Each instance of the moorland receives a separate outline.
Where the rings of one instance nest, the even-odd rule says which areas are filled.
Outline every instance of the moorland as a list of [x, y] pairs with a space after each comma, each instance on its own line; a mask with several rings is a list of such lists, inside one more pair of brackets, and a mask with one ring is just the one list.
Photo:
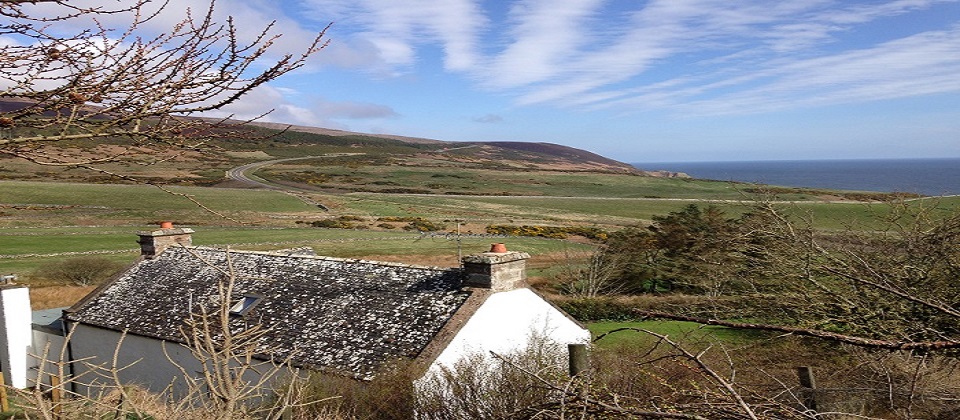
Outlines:
[[[58, 166], [43, 166], [6, 156], [0, 158], [0, 270], [40, 286], [57, 284], [39, 274], [42, 267], [86, 252], [124, 264], [136, 258], [134, 232], [168, 221], [197, 229], [196, 244], [262, 248], [292, 244], [315, 247], [319, 253], [333, 256], [415, 261], [430, 265], [456, 266], [456, 242], [439, 233], [462, 232], [461, 244], [478, 250], [491, 241], [483, 236], [491, 226], [587, 227], [609, 232], [632, 226], [648, 225], [653, 217], [678, 210], [691, 203], [712, 204], [732, 215], [741, 214], [758, 200], [782, 202], [789, 213], [809, 215], [818, 229], [866, 228], [888, 209], [884, 203], [904, 196], [872, 192], [828, 191], [692, 179], [682, 174], [646, 171], [585, 151], [547, 143], [457, 143], [393, 136], [380, 136], [298, 126], [281, 131], [276, 124], [261, 124], [255, 135], [219, 141], [202, 152], [183, 152], [151, 165], [132, 166], [121, 162], [103, 164], [101, 172]], [[534, 268], [545, 268], [569, 249], [581, 250], [597, 243], [575, 235], [564, 235], [565, 241], [528, 236], [505, 239], [512, 247], [532, 253]], [[92, 156], [123, 147], [123, 143], [70, 141], [56, 146]], [[230, 170], [250, 163], [289, 159], [246, 171], [247, 175], [274, 188], [244, 183], [227, 176]], [[960, 200], [911, 197], [919, 205], [934, 201], [947, 211], [960, 205]], [[140, 182], [109, 175], [105, 171], [136, 177]], [[429, 226], [415, 226], [414, 220], [429, 221]], [[69, 298], [48, 305], [69, 304]]]
[[[903, 196], [871, 192], [827, 191], [692, 179], [682, 174], [646, 171], [584, 151], [546, 143], [455, 143], [297, 127], [279, 132], [266, 123], [257, 139], [222, 140], [204, 152], [183, 153], [153, 165], [133, 167], [121, 163], [105, 164], [103, 169], [136, 177], [140, 183], [94, 171], [38, 165], [11, 157], [0, 157], [0, 273], [17, 274], [23, 281], [41, 286], [57, 284], [40, 273], [43, 266], [81, 255], [98, 255], [121, 264], [136, 258], [134, 232], [168, 221], [198, 229], [195, 244], [258, 248], [292, 245], [312, 246], [324, 255], [411, 261], [440, 266], [456, 266], [456, 241], [437, 233], [459, 233], [462, 246], [480, 250], [492, 240], [485, 236], [490, 226], [586, 227], [607, 232], [650, 223], [653, 217], [678, 210], [691, 203], [711, 204], [734, 216], [748, 210], [756, 200], [775, 200], [797, 214], [810, 215], [819, 229], [839, 229], [853, 225], [867, 228], [877, 214], [889, 211], [883, 203]], [[523, 236], [502, 240], [533, 255], [533, 268], [545, 269], [569, 250], [583, 250], [597, 243], [572, 233], [563, 239]], [[249, 176], [274, 188], [243, 183], [227, 176], [229, 170], [251, 163], [291, 158], [245, 172]], [[118, 144], [73, 142], [59, 146], [97, 155], [122, 146]], [[937, 205], [948, 210], [960, 205], [960, 199], [936, 199]], [[918, 206], [935, 199], [915, 198]], [[47, 305], [68, 305], [70, 298]], [[418, 220], [429, 222], [427, 226], [411, 223]]]

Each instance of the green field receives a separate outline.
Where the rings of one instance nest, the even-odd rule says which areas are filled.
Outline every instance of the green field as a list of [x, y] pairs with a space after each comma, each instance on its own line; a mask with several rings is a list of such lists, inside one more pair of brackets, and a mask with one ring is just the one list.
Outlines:
[[[0, 181], [0, 191], [2, 191], [2, 204], [35, 204], [101, 207], [129, 210], [150, 211], [158, 209], [169, 210], [191, 210], [197, 207], [195, 203], [165, 192], [158, 188], [146, 185], [125, 185]], [[173, 186], [168, 188], [175, 193], [188, 195], [212, 209], [219, 211], [245, 211], [280, 212], [309, 210], [309, 206], [293, 197], [274, 191]]]
[[[332, 208], [328, 213], [291, 195], [267, 190], [191, 187], [170, 187], [175, 193], [186, 194], [232, 221], [203, 209], [186, 198], [147, 185], [117, 185], [16, 181], [0, 181], [0, 272], [24, 272], [63, 257], [54, 254], [100, 251], [113, 260], [130, 260], [136, 256], [135, 231], [153, 228], [159, 220], [169, 220], [196, 229], [195, 244], [270, 249], [294, 246], [313, 246], [320, 254], [344, 257], [399, 255], [454, 255], [456, 247], [450, 239], [424, 237], [401, 229], [399, 223], [391, 230], [364, 230], [318, 229], [295, 223], [349, 215], [364, 218], [371, 227], [384, 216], [424, 217], [453, 231], [459, 219], [465, 233], [483, 233], [487, 224], [525, 224], [597, 226], [607, 230], [647, 223], [655, 216], [667, 214], [691, 203], [721, 206], [732, 218], [750, 208], [731, 184], [608, 174], [549, 175], [557, 193], [585, 193], [585, 180], [604, 180], [611, 185], [596, 189], [615, 195], [611, 198], [585, 197], [429, 195], [361, 193], [337, 194], [309, 193], [311, 198]], [[820, 229], [876, 229], [876, 221], [890, 212], [888, 204], [812, 201], [809, 196], [797, 201], [780, 203], [786, 213], [811, 220]], [[547, 254], [580, 245], [527, 238], [512, 238], [508, 240], [531, 254]], [[948, 214], [960, 208], [960, 197], [913, 200], [909, 205], [933, 208], [932, 214]], [[626, 198], [629, 180], [635, 188], [674, 198]], [[481, 251], [492, 241], [488, 238], [469, 238], [462, 243]], [[699, 194], [725, 199], [704, 201], [685, 197]], [[577, 184], [561, 190], [562, 181]]]
[[[605, 334], [610, 333], [594, 343], [600, 347], [614, 347], [626, 345], [633, 346], [647, 346], [653, 344], [658, 338], [638, 330], [645, 330], [664, 335], [676, 342], [693, 343], [710, 343], [718, 341], [728, 344], [734, 344], [757, 336], [758, 332], [736, 330], [724, 327], [703, 325], [689, 322], [673, 321], [603, 321], [587, 323], [587, 326], [591, 333], [594, 340]], [[620, 328], [633, 329], [637, 330], [627, 330], [609, 333]]]
[[[678, 210], [690, 204], [713, 205], [722, 208], [731, 218], [750, 210], [754, 202], [734, 200], [591, 198], [587, 197], [528, 197], [438, 196], [399, 195], [356, 193], [350, 195], [343, 205], [358, 213], [397, 216], [410, 214], [427, 217], [454, 217], [496, 223], [508, 220], [512, 223], [583, 224], [626, 226], [649, 223], [653, 217]], [[823, 229], [840, 229], [850, 227], [862, 229], [875, 229], [876, 223], [890, 213], [890, 205], [882, 203], [786, 201], [779, 201], [784, 213], [810, 220], [815, 227]], [[937, 214], [946, 215], [960, 208], [960, 197], [919, 199], [911, 202], [912, 206], [934, 206]]]
[[[220, 227], [196, 227], [193, 236], [193, 245], [224, 247], [229, 246], [235, 249], [268, 250], [306, 246], [311, 247], [320, 255], [348, 258], [395, 256], [402, 260], [404, 255], [431, 256], [454, 265], [458, 254], [458, 242], [452, 237], [407, 232], [325, 229], [302, 227], [294, 228]], [[132, 262], [139, 254], [136, 231], [154, 229], [150, 226], [123, 226], [106, 228], [92, 227], [52, 228], [14, 228], [0, 229], [0, 273], [29, 273], [43, 265], [54, 261], [77, 257], [76, 253], [90, 253], [121, 262]], [[463, 253], [476, 253], [488, 250], [491, 243], [506, 241], [512, 249], [527, 252], [534, 256], [561, 252], [568, 249], [581, 249], [589, 246], [560, 241], [532, 238], [461, 237], [460, 246]]]

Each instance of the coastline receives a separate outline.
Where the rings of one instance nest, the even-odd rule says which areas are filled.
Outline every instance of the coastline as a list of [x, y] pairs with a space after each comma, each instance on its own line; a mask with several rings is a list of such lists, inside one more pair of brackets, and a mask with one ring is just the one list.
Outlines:
[[660, 170], [685, 173], [694, 178], [767, 184], [787, 187], [835, 189], [860, 191], [917, 193], [929, 196], [960, 195], [960, 158], [931, 158], [927, 159], [863, 159], [791, 160], [651, 163], [631, 163], [636, 167], [649, 171]]

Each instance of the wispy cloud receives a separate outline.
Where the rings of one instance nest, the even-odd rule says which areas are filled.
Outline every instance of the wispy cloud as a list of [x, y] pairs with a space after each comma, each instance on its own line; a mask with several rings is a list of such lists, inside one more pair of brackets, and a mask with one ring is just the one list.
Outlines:
[[486, 115], [475, 117], [471, 120], [475, 122], [488, 124], [495, 123], [499, 123], [503, 121], [503, 117], [499, 115], [495, 114], [486, 114]]
[[667, 107], [685, 115], [744, 114], [770, 111], [792, 108], [872, 101], [948, 92], [960, 92], [960, 38], [960, 25], [945, 31], [931, 31], [884, 43], [874, 47], [803, 59], [771, 60], [758, 68], [734, 78], [725, 78], [711, 84], [682, 81], [668, 88], [629, 92], [618, 100], [596, 101], [597, 106], [612, 108]]
[[[518, 105], [548, 104], [553, 106], [595, 109], [665, 109], [686, 115], [749, 113], [797, 107], [873, 100], [960, 91], [960, 40], [959, 26], [894, 31], [886, 39], [861, 37], [847, 45], [849, 35], [885, 19], [916, 13], [958, 0], [897, 0], [860, 2], [833, 0], [749, 0], [733, 2], [722, 0], [652, 0], [644, 2], [619, 2], [608, 0], [514, 0], [505, 5], [494, 0], [301, 0], [289, 2], [218, 0], [218, 15], [232, 15], [247, 38], [274, 20], [281, 36], [277, 50], [296, 52], [317, 29], [333, 20], [332, 45], [313, 59], [311, 71], [327, 67], [356, 68], [379, 74], [397, 75], [415, 71], [429, 51], [440, 50], [444, 69], [473, 83], [475, 88], [507, 95]], [[278, 90], [266, 101], [299, 121], [314, 118], [390, 117], [390, 108], [369, 104], [294, 105]], [[167, 30], [188, 8], [198, 13], [206, 9], [206, 0], [170, 0], [166, 12], [148, 24]], [[95, 5], [97, 0], [76, 0]]]
[[344, 121], [355, 120], [379, 120], [397, 117], [399, 113], [387, 106], [370, 103], [350, 101], [332, 101], [319, 97], [314, 97], [311, 103], [306, 106], [292, 102], [291, 99], [301, 96], [299, 92], [264, 85], [254, 90], [240, 100], [220, 110], [204, 114], [213, 117], [230, 117], [238, 119], [247, 119], [259, 117], [268, 111], [272, 111], [259, 120], [263, 121], [342, 129], [351, 129]]
[[428, 44], [440, 44], [445, 54], [445, 65], [448, 70], [466, 70], [476, 65], [476, 53], [480, 40], [477, 32], [488, 23], [478, 4], [468, 0], [450, 0], [439, 3], [431, 0], [396, 1], [392, 0], [305, 0], [308, 7], [317, 15], [328, 16], [337, 23], [337, 27], [349, 33], [349, 37], [363, 40], [373, 46], [385, 65], [405, 67], [413, 65], [417, 58], [416, 47]]
[[444, 2], [375, 0], [309, 0], [316, 11], [332, 11], [354, 29], [351, 35], [374, 45], [383, 63], [401, 69], [415, 65], [420, 48], [436, 45], [443, 47], [445, 69], [465, 75], [479, 87], [512, 94], [519, 105], [546, 104], [579, 107], [665, 107], [684, 112], [706, 113], [756, 112], [774, 109], [956, 91], [957, 49], [957, 29], [936, 28], [871, 45], [841, 46], [846, 35], [881, 19], [917, 12], [950, 0], [896, 0], [884, 2], [855, 3], [830, 0], [783, 1], [660, 0], [624, 4], [599, 0], [518, 0], [511, 3], [504, 16], [494, 21], [494, 9], [481, 2], [462, 0]]

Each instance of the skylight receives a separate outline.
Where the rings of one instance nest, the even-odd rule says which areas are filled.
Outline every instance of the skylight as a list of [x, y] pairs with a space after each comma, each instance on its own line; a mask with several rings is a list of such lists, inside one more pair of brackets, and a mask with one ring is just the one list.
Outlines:
[[244, 295], [238, 302], [231, 307], [230, 314], [243, 316], [255, 307], [264, 297], [257, 295]]

